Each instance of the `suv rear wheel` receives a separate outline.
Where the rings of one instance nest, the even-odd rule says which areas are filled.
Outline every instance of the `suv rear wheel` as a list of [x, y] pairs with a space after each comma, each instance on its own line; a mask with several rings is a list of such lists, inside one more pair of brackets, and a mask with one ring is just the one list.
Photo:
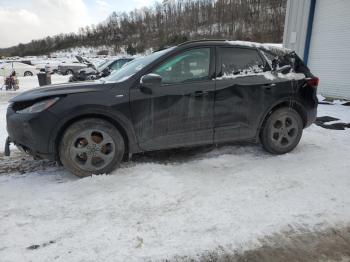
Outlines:
[[303, 130], [303, 124], [302, 119], [298, 112], [291, 108], [280, 108], [273, 112], [268, 118], [263, 127], [260, 138], [261, 138], [261, 142], [265, 150], [271, 153], [276, 154], [283, 154], [289, 152], [295, 148], [299, 142], [301, 138]]
[[63, 136], [61, 145], [59, 147], [59, 153], [60, 159], [65, 168], [74, 174], [80, 177], [89, 176], [93, 174], [100, 174], [109, 173], [115, 169], [120, 163], [124, 155], [125, 149], [124, 139], [118, 130], [110, 123], [104, 120], [95, 118], [81, 120], [71, 125], [65, 132]]

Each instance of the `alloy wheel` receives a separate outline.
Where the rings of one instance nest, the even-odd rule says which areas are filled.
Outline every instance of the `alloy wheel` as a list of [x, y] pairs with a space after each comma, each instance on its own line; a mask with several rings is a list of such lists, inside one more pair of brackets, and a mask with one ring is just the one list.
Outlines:
[[278, 118], [273, 122], [272, 126], [271, 137], [272, 141], [276, 146], [283, 147], [287, 147], [294, 143], [295, 139], [297, 139], [298, 127], [296, 119], [295, 119], [291, 116], [284, 116]]
[[105, 167], [110, 164], [113, 160], [116, 150], [115, 143], [110, 135], [105, 132], [101, 130], [95, 129], [90, 129], [81, 133], [73, 139], [73, 142], [70, 147], [70, 157], [72, 161], [82, 169], [86, 171], [91, 171], [98, 170]]

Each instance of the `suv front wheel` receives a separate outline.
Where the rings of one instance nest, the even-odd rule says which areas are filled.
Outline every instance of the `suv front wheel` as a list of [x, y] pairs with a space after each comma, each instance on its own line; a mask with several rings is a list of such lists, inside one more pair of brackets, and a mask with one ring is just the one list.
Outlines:
[[125, 151], [124, 139], [118, 130], [111, 123], [101, 119], [94, 118], [80, 120], [74, 123], [66, 130], [63, 136], [61, 145], [59, 147], [59, 153], [60, 159], [64, 167], [74, 174], [80, 177], [89, 176], [95, 174], [103, 174], [112, 172], [121, 162]]
[[289, 152], [295, 148], [298, 144], [301, 138], [303, 130], [303, 123], [300, 114], [291, 108], [280, 108], [270, 114], [263, 127], [260, 138], [261, 138], [261, 142], [265, 150], [271, 153], [276, 154], [283, 154]]

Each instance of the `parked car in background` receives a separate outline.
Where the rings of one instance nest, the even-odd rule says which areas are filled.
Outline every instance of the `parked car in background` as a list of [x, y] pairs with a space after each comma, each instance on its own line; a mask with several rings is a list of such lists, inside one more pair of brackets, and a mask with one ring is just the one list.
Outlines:
[[6, 62], [18, 62], [23, 63], [29, 65], [33, 65], [31, 60], [25, 60], [21, 59], [23, 60], [9, 60]]
[[12, 72], [15, 71], [17, 76], [31, 76], [35, 75], [40, 71], [36, 69], [36, 67], [24, 63], [18, 62], [6, 61], [0, 64], [0, 75], [5, 77], [11, 75]]
[[58, 65], [58, 73], [62, 74], [63, 75], [72, 75], [78, 73], [80, 69], [81, 69], [93, 66], [93, 64], [87, 60], [79, 56], [76, 56], [77, 60], [78, 61], [70, 62], [63, 62]]
[[261, 142], [265, 150], [273, 154], [283, 154], [291, 151], [298, 145], [304, 129], [312, 124], [316, 119], [318, 102], [317, 95], [318, 78], [313, 75], [295, 52], [251, 42], [204, 40], [188, 42], [132, 61], [103, 80], [52, 86], [23, 93], [12, 99], [7, 112], [7, 127], [9, 139], [32, 155], [59, 161], [70, 171], [79, 176], [109, 173], [117, 167], [125, 156], [133, 153], [207, 144], [216, 144], [237, 141]]
[[133, 60], [133, 58], [119, 58], [117, 59], [110, 59], [102, 61], [101, 63], [96, 66], [90, 66], [79, 70], [79, 72], [70, 77], [69, 81], [72, 82], [77, 81], [81, 81], [99, 79], [99, 78], [108, 76], [111, 72], [115, 70], [119, 70], [122, 66], [129, 62]]
[[60, 63], [58, 62], [39, 62], [34, 65], [39, 71], [43, 71], [51, 73], [57, 73], [58, 71], [58, 67]]

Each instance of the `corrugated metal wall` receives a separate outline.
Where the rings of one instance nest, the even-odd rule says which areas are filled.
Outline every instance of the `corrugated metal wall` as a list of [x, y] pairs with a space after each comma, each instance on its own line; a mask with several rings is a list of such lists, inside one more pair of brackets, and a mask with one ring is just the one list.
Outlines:
[[320, 82], [319, 91], [322, 95], [337, 98], [343, 98], [350, 99], [350, 0], [316, 0], [315, 13], [312, 32], [308, 65], [313, 73], [320, 77]]
[[[316, 0], [315, 9], [308, 60], [308, 65], [313, 73], [320, 78], [319, 93], [325, 96], [335, 98], [350, 99], [350, 4], [350, 0]], [[304, 59], [304, 53], [307, 31], [311, 0], [288, 0], [285, 24], [283, 45], [286, 47], [296, 51], [299, 56]]]
[[283, 42], [284, 47], [295, 50], [298, 55], [303, 59], [306, 36], [308, 21], [309, 12], [310, 8], [311, 0], [288, 0], [287, 5]]

